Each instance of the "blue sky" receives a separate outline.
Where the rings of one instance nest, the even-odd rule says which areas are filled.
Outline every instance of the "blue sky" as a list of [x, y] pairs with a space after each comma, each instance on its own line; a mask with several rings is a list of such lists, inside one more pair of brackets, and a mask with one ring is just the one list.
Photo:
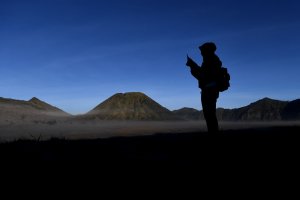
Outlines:
[[143, 92], [170, 110], [186, 107], [201, 109], [200, 92], [196, 81], [190, 74], [188, 69], [185, 65], [187, 53], [200, 64], [201, 58], [197, 47], [204, 42], [213, 41], [218, 45], [217, 53], [231, 74], [231, 88], [219, 96], [218, 107], [232, 108], [243, 106], [264, 97], [286, 100], [292, 100], [300, 97], [300, 55], [300, 2], [295, 0], [253, 0], [249, 1], [227, 0], [118, 0], [42, 0], [30, 1], [0, 0], [0, 96], [10, 98], [27, 100], [35, 96], [72, 114], [85, 113], [110, 96], [118, 92], [138, 91]]

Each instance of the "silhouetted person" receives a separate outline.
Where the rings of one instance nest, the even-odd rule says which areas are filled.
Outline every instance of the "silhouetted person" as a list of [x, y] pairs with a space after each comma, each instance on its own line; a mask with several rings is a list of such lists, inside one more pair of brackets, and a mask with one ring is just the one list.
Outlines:
[[210, 41], [209, 43], [205, 43], [199, 47], [203, 60], [201, 67], [198, 66], [191, 58], [187, 57], [187, 61], [186, 65], [190, 67], [192, 75], [197, 79], [199, 84], [199, 88], [201, 88], [201, 99], [204, 116], [206, 121], [207, 127], [209, 133], [218, 133], [219, 129], [218, 125], [218, 121], [216, 115], [216, 106], [217, 100], [219, 96], [219, 91], [217, 87], [217, 77], [220, 67], [221, 69], [222, 63], [219, 58], [215, 53], [216, 49], [216, 45]]

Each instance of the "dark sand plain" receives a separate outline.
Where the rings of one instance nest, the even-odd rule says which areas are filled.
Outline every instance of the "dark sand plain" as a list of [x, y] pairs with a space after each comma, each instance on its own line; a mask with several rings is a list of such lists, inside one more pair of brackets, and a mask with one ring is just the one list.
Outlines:
[[291, 170], [299, 167], [300, 139], [300, 129], [299, 122], [274, 122], [270, 123], [254, 122], [220, 122], [221, 132], [217, 135], [207, 134], [204, 122], [114, 122], [93, 123], [87, 122], [81, 124], [62, 122], [57, 122], [53, 124], [42, 124], [34, 126], [26, 124], [1, 128], [0, 156], [3, 163], [30, 163], [41, 162], [66, 164], [71, 162], [73, 167], [82, 164], [86, 166], [117, 167], [125, 168], [130, 167], [160, 167], [164, 166], [175, 167], [198, 167], [212, 170], [241, 169], [245, 167], [253, 169], [271, 170], [280, 166]]

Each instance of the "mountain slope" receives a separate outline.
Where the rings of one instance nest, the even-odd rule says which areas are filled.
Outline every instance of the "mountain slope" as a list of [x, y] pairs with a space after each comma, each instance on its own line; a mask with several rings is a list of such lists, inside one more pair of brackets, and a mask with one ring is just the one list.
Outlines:
[[[152, 99], [144, 94], [139, 92], [131, 92], [129, 93], [117, 93], [101, 103], [89, 112], [86, 114], [80, 116], [77, 118], [110, 120], [171, 120], [204, 120], [203, 112], [192, 108], [183, 108], [178, 110], [170, 111], [156, 102]], [[281, 101], [268, 98], [264, 98], [241, 108], [229, 109], [217, 108], [217, 116], [220, 121], [259, 121], [292, 120], [300, 120], [300, 99], [288, 102], [289, 101]], [[70, 116], [69, 114], [60, 109], [40, 100], [35, 97], [28, 101], [3, 98], [0, 97], [0, 122], [33, 121], [38, 121], [51, 119], [55, 119], [58, 117], [66, 117]]]
[[27, 102], [31, 104], [31, 105], [37, 109], [42, 110], [48, 112], [48, 114], [51, 113], [55, 114], [66, 115], [66, 116], [69, 115], [69, 114], [60, 109], [49, 104], [43, 101], [42, 101], [35, 97], [34, 97]]
[[115, 120], [167, 120], [178, 119], [173, 113], [156, 102], [149, 97], [142, 93], [138, 92], [130, 92], [128, 93], [118, 93], [112, 96], [97, 106], [85, 115], [82, 117], [92, 119]]
[[175, 115], [182, 119], [187, 120], [199, 120], [204, 119], [203, 112], [195, 109], [191, 108], [184, 107], [184, 108], [172, 111]]
[[26, 122], [39, 121], [43, 121], [57, 118], [58, 117], [65, 117], [69, 116], [69, 114], [36, 98], [32, 98], [32, 99], [28, 101], [11, 99], [5, 98], [0, 98], [0, 124], [21, 123]]
[[259, 100], [245, 107], [239, 109], [240, 113], [239, 112], [240, 116], [239, 119], [242, 120], [255, 120], [259, 121], [274, 120], [281, 120], [282, 118], [281, 114], [284, 108], [288, 103], [287, 101], [281, 101], [268, 98], [264, 98], [264, 99]]
[[282, 116], [283, 120], [300, 120], [300, 99], [296, 99], [296, 100], [289, 102], [285, 107], [282, 112]]
[[[224, 121], [267, 121], [287, 119], [290, 120], [300, 119], [300, 100], [296, 100], [291, 102], [283, 101], [276, 100], [268, 98], [264, 98], [248, 105], [240, 108], [231, 109], [217, 108], [217, 116], [219, 120]], [[189, 109], [185, 108], [178, 111], [173, 112], [183, 119], [194, 120], [200, 119], [200, 120], [204, 119], [202, 111], [197, 112], [193, 109]], [[196, 118], [195, 115], [199, 116], [199, 118]]]

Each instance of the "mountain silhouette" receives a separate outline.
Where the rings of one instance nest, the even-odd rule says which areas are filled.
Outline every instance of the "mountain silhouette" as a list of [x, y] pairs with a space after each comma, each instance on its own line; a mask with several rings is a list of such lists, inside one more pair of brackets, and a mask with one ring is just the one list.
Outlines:
[[33, 110], [31, 111], [36, 111], [55, 112], [58, 114], [60, 114], [69, 115], [69, 114], [60, 109], [49, 104], [45, 102], [38, 99], [39, 98], [34, 97], [27, 101], [22, 100], [18, 100], [0, 97], [0, 103], [1, 109], [0, 111], [4, 109], [6, 105], [7, 106], [23, 106], [24, 109]]
[[285, 101], [281, 101], [268, 98], [264, 98], [262, 99], [250, 104], [247, 106], [236, 109], [232, 109], [232, 110], [227, 109], [219, 110], [219, 115], [221, 120], [233, 120], [252, 121], [264, 121], [277, 120], [281, 120], [282, 118], [281, 114], [284, 108], [287, 104], [289, 102]]
[[[268, 98], [263, 98], [246, 106], [239, 108], [231, 109], [217, 108], [217, 116], [219, 120], [224, 121], [267, 121], [288, 120], [295, 120], [300, 119], [300, 100], [290, 101], [292, 102], [276, 100]], [[204, 120], [202, 111], [200, 111], [193, 109], [184, 108], [172, 112], [183, 119], [188, 120], [196, 120], [194, 119]]]
[[69, 114], [65, 112], [60, 109], [55, 107], [40, 100], [34, 97], [28, 101], [11, 99], [5, 98], [0, 97], [0, 124], [5, 123], [3, 124], [19, 123], [37, 121], [45, 121], [59, 117], [65, 117], [70, 116]]
[[34, 97], [27, 102], [31, 104], [33, 104], [31, 105], [37, 109], [43, 110], [44, 111], [51, 112], [63, 115], [69, 115], [69, 114], [60, 109], [49, 104], [35, 97]]
[[295, 99], [297, 100], [292, 101], [287, 104], [283, 110], [282, 115], [283, 120], [300, 120], [300, 99]]
[[173, 120], [177, 119], [176, 115], [174, 114], [166, 108], [162, 106], [146, 95], [140, 92], [130, 92], [128, 93], [118, 93], [112, 96], [97, 106], [85, 115], [84, 114], [84, 118], [90, 119], [113, 120]]
[[[170, 120], [204, 120], [203, 112], [195, 109], [186, 107], [177, 110], [171, 111], [161, 105], [146, 95], [140, 92], [131, 92], [127, 93], [117, 93], [101, 103], [89, 112], [75, 118], [91, 120], [95, 119], [106, 120], [153, 120], [157, 121]], [[300, 98], [292, 101], [283, 101], [267, 98], [263, 98], [246, 106], [238, 108], [231, 109], [217, 108], [217, 116], [220, 121], [266, 121], [291, 120], [300, 120]], [[58, 108], [38, 99], [39, 98], [34, 97], [28, 101], [5, 98], [0, 97], [0, 122], [12, 122], [28, 120], [30, 121], [55, 119], [58, 117], [71, 117], [71, 115]]]
[[197, 110], [193, 108], [189, 108], [185, 107], [184, 108], [176, 110], [175, 110], [172, 112], [180, 118], [186, 120], [204, 120], [204, 116], [202, 111]]

